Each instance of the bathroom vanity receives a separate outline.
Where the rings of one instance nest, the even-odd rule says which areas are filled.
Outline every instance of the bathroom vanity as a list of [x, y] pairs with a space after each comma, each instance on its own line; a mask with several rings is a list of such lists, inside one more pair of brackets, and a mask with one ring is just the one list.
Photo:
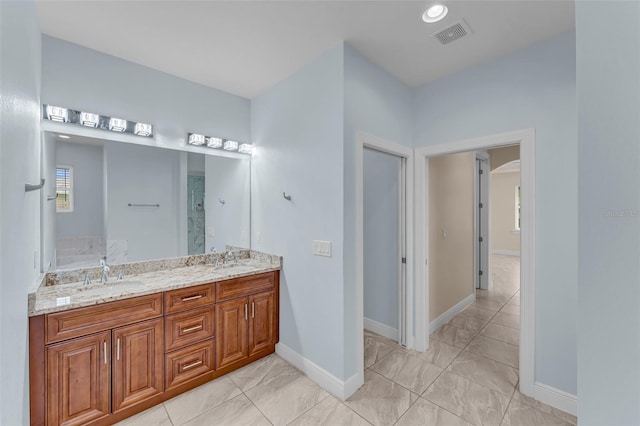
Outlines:
[[[272, 353], [278, 340], [280, 258], [248, 251], [234, 265], [215, 265], [216, 255], [191, 256], [174, 260], [175, 266], [162, 261], [140, 263], [137, 268], [145, 272], [125, 274], [126, 280], [84, 285], [80, 278], [86, 274], [96, 274], [95, 269], [44, 275], [41, 285], [29, 297], [30, 327], [30, 385], [31, 425], [59, 425], [112, 424]], [[136, 267], [129, 267], [128, 272], [136, 271]]]

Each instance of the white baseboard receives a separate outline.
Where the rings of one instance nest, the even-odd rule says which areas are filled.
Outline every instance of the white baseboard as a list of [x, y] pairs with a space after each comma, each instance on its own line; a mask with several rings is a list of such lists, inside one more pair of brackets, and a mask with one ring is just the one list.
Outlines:
[[318, 385], [328, 392], [342, 400], [346, 400], [350, 396], [364, 383], [364, 377], [356, 373], [344, 382], [330, 373], [304, 357], [302, 355], [281, 343], [276, 344], [276, 353], [286, 361], [297, 368]]
[[534, 386], [534, 398], [541, 402], [568, 413], [577, 416], [577, 396], [552, 387], [538, 382], [536, 382]]
[[455, 316], [461, 312], [467, 307], [475, 301], [475, 292], [462, 300], [445, 312], [438, 317], [429, 324], [429, 334], [431, 334], [437, 330]]
[[397, 342], [398, 340], [398, 329], [379, 322], [365, 317], [364, 320], [364, 328], [370, 331]]
[[491, 250], [492, 254], [511, 256], [521, 257], [520, 256], [520, 251], [501, 250], [497, 249], [493, 249]]

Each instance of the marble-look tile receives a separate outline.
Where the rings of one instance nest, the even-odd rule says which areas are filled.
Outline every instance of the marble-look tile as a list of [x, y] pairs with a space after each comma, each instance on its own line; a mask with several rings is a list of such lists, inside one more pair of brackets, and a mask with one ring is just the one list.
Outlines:
[[520, 319], [519, 315], [514, 315], [508, 314], [504, 312], [499, 312], [490, 322], [497, 324], [516, 329], [520, 329]]
[[474, 305], [481, 309], [490, 310], [496, 312], [500, 310], [504, 304], [504, 303], [499, 302], [491, 299], [482, 298], [480, 299], [476, 299], [476, 302], [474, 302]]
[[507, 303], [514, 295], [514, 291], [502, 291], [498, 289], [492, 290], [476, 290], [476, 301], [481, 300], [491, 300], [503, 304]]
[[169, 400], [165, 402], [166, 409], [173, 423], [178, 425], [182, 424], [215, 407], [239, 395], [241, 391], [226, 375]]
[[534, 425], [557, 426], [567, 426], [571, 424], [534, 408], [519, 401], [514, 399], [511, 402], [504, 418], [502, 425], [507, 426], [527, 426]]
[[514, 304], [513, 302], [509, 302], [503, 306], [500, 312], [503, 312], [507, 314], [516, 315], [520, 315], [520, 305], [518, 304]]
[[441, 327], [435, 332], [431, 336], [432, 338], [440, 341], [460, 348], [464, 348], [472, 339], [476, 333], [470, 331], [464, 330], [446, 324]]
[[329, 396], [298, 418], [289, 425], [294, 426], [320, 426], [324, 425], [347, 426], [366, 426], [371, 424], [369, 423], [333, 396]]
[[496, 314], [496, 310], [488, 310], [480, 307], [474, 302], [461, 312], [461, 314], [478, 318], [482, 320], [489, 320]]
[[116, 424], [118, 426], [146, 426], [150, 425], [165, 426], [172, 426], [172, 424], [163, 405], [160, 404]]
[[377, 362], [392, 352], [392, 351], [399, 346], [390, 340], [367, 331], [365, 331], [364, 342], [364, 367], [369, 368]]
[[328, 396], [328, 393], [302, 374], [298, 372], [298, 377], [294, 380], [284, 384], [280, 383], [276, 380], [256, 386], [244, 393], [266, 417], [275, 426], [283, 425], [287, 424], [314, 406]]
[[405, 351], [396, 350], [371, 367], [371, 369], [400, 385], [418, 394], [422, 394], [426, 389], [438, 376], [442, 372], [441, 368], [419, 358], [413, 356]]
[[502, 363], [506, 364], [515, 368], [519, 368], [519, 347], [480, 335], [478, 335], [469, 345], [466, 350], [486, 357]]
[[433, 364], [441, 368], [447, 367], [456, 356], [460, 353], [462, 349], [434, 339], [430, 339], [429, 348], [426, 352], [420, 352], [413, 350], [406, 350], [410, 354]]
[[503, 326], [498, 324], [490, 323], [480, 332], [480, 334], [491, 338], [497, 340], [514, 345], [519, 346], [520, 340], [520, 334], [519, 330], [512, 328]]
[[525, 395], [516, 390], [514, 394], [513, 399], [523, 403], [553, 416], [573, 425], [577, 425], [577, 417], [573, 415], [560, 410], [543, 403]]
[[498, 425], [501, 420], [509, 402], [509, 398], [498, 392], [485, 387], [462, 377], [445, 371], [427, 390], [423, 395], [423, 397], [471, 423], [477, 425]]
[[393, 425], [409, 407], [412, 401], [415, 396], [409, 391], [403, 387], [368, 369], [365, 373], [365, 384], [353, 394], [345, 403], [350, 408], [374, 425], [379, 426], [384, 426]]
[[256, 386], [274, 382], [274, 386], [280, 386], [290, 382], [296, 379], [300, 376], [300, 372], [277, 355], [273, 354], [248, 365], [229, 374], [228, 377], [244, 392]]
[[464, 377], [486, 387], [497, 391], [509, 397], [511, 397], [518, 382], [518, 371], [511, 367], [470, 352], [463, 351], [448, 368], [447, 371]]
[[487, 324], [488, 320], [484, 320], [471, 315], [465, 314], [463, 310], [463, 312], [457, 315], [449, 321], [446, 324], [457, 328], [473, 332], [477, 332], [481, 329]]
[[199, 416], [184, 424], [186, 426], [210, 426], [214, 425], [229, 426], [271, 426], [271, 424], [250, 401], [246, 396], [241, 394], [233, 399]]
[[470, 423], [423, 398], [415, 402], [396, 424], [396, 426], [415, 426], [419, 425], [440, 426], [472, 426]]

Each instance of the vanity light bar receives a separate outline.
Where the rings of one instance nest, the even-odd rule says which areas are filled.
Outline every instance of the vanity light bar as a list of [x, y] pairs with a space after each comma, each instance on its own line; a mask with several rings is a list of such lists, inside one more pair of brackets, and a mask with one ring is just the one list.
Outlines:
[[77, 125], [122, 133], [127, 133], [145, 137], [153, 137], [153, 125], [145, 123], [140, 123], [123, 119], [102, 115], [85, 111], [79, 111], [45, 104], [43, 107], [43, 118], [52, 121]]
[[238, 142], [229, 140], [227, 140], [224, 144], [224, 150], [230, 151], [234, 151], [238, 150], [238, 146], [239, 146]]
[[218, 137], [207, 136], [195, 133], [188, 133], [187, 143], [191, 145], [200, 146], [205, 145], [210, 148], [217, 149], [223, 149], [227, 151], [236, 151], [240, 153], [251, 155], [253, 152], [253, 146], [250, 144], [243, 143]]

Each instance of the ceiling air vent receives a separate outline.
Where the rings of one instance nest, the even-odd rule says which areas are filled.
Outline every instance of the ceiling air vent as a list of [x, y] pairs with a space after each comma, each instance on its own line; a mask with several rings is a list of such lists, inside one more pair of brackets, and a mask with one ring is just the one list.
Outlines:
[[439, 40], [442, 45], [445, 45], [471, 34], [471, 32], [468, 26], [464, 20], [462, 20], [445, 29], [433, 34], [433, 36]]

